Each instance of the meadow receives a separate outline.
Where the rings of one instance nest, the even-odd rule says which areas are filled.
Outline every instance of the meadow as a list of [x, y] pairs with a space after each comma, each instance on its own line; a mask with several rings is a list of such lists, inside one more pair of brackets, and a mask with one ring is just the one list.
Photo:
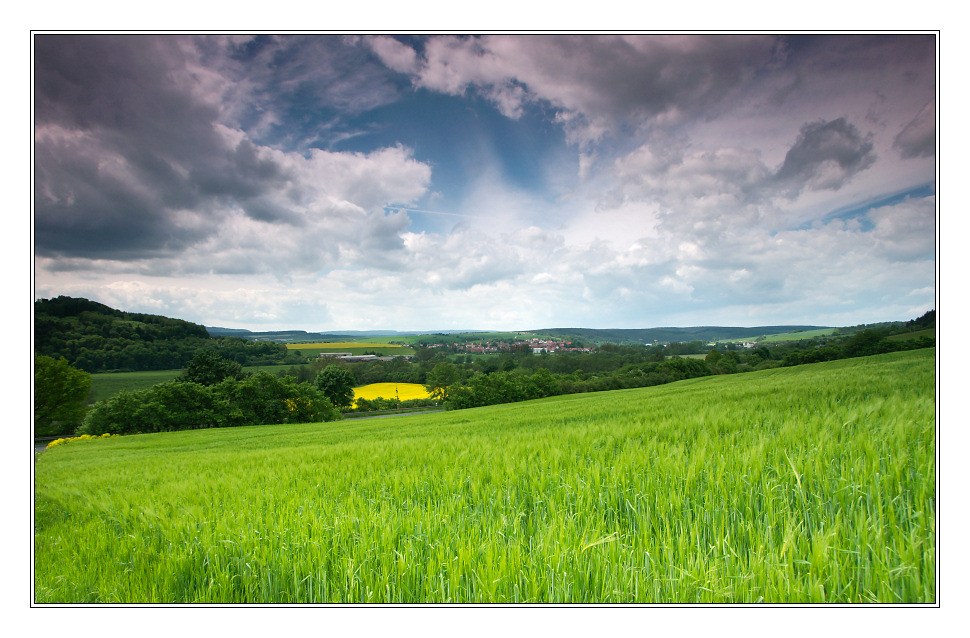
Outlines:
[[[183, 373], [184, 369], [170, 370], [97, 373], [91, 375], [92, 383], [87, 402], [92, 404], [99, 400], [106, 400], [116, 395], [123, 390], [135, 391], [147, 389], [158, 384], [174, 380]], [[291, 370], [292, 365], [280, 365], [254, 366], [243, 366], [243, 371], [249, 373], [264, 371], [274, 375], [281, 371]]]
[[123, 390], [137, 390], [146, 389], [160, 383], [171, 381], [181, 375], [184, 370], [165, 370], [161, 371], [148, 371], [126, 372], [96, 373], [91, 375], [92, 382], [87, 402], [93, 403], [99, 400], [105, 400], [116, 395]]
[[824, 329], [805, 330], [767, 335], [763, 338], [756, 339], [757, 343], [777, 343], [812, 339], [832, 335], [836, 328], [822, 328]]
[[35, 456], [34, 602], [39, 603], [933, 603], [937, 600], [935, 352], [934, 348], [733, 375], [700, 378], [647, 388], [567, 396], [467, 410], [362, 421], [187, 431], [70, 442]]

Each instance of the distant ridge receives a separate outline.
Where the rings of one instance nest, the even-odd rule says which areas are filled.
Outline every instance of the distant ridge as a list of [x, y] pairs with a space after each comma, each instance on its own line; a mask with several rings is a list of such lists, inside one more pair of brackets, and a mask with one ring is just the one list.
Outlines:
[[718, 326], [680, 327], [666, 327], [639, 329], [596, 329], [574, 328], [552, 328], [534, 331], [539, 333], [582, 338], [598, 343], [634, 343], [673, 342], [706, 341], [754, 338], [765, 335], [832, 328], [828, 326], [792, 325], [777, 325], [772, 326], [740, 327]]
[[210, 336], [216, 337], [221, 336], [237, 337], [251, 340], [287, 342], [292, 341], [339, 341], [354, 337], [349, 334], [312, 333], [300, 330], [272, 331], [256, 332], [244, 329], [235, 329], [206, 326], [206, 330]]
[[407, 336], [431, 334], [469, 334], [489, 331], [467, 330], [434, 330], [416, 331], [372, 330], [363, 331], [351, 330], [328, 333], [310, 332], [299, 330], [266, 331], [256, 332], [245, 329], [236, 329], [206, 326], [206, 329], [211, 336], [232, 336], [255, 340], [298, 341], [309, 341], [313, 340], [326, 341], [338, 341], [357, 338]]
[[[516, 332], [583, 339], [594, 343], [643, 344], [679, 342], [753, 339], [761, 336], [792, 332], [827, 329], [832, 326], [798, 325], [774, 325], [770, 326], [740, 327], [722, 326], [668, 327], [629, 329], [554, 328]], [[416, 331], [370, 330], [366, 331], [348, 330], [331, 333], [310, 332], [299, 330], [267, 331], [257, 332], [241, 329], [205, 327], [211, 336], [231, 336], [254, 340], [264, 340], [281, 342], [342, 341], [373, 337], [395, 337], [399, 336], [460, 334], [469, 335], [489, 331], [466, 330], [437, 330]]]

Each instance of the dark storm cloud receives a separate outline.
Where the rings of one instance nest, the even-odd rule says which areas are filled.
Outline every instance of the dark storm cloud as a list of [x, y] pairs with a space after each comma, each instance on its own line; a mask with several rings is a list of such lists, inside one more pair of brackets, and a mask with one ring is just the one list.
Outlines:
[[[619, 41], [611, 41], [595, 36], [582, 36], [577, 39], [566, 37], [554, 41], [562, 53], [559, 60], [569, 60], [564, 51], [579, 48], [597, 55], [584, 70], [590, 85], [598, 87], [599, 98], [606, 110], [616, 117], [638, 112], [651, 117], [672, 112], [691, 113], [705, 110], [736, 88], [760, 66], [769, 62], [775, 53], [777, 45], [770, 36], [715, 36], [687, 39], [680, 36], [635, 36]], [[567, 69], [561, 67], [560, 72], [565, 74]]]
[[854, 73], [869, 72], [881, 72], [887, 68], [911, 76], [922, 73], [928, 63], [932, 64], [935, 57], [936, 37], [932, 34], [819, 34], [779, 36], [785, 45], [786, 61], [788, 65], [796, 66], [808, 75], [850, 72]]
[[286, 171], [274, 160], [259, 156], [257, 149], [251, 141], [243, 139], [233, 148], [226, 148], [219, 160], [199, 165], [191, 172], [191, 178], [201, 193], [208, 195], [225, 196], [237, 199], [244, 199], [257, 197], [269, 187], [277, 187], [285, 184], [288, 178]]
[[204, 102], [192, 94], [191, 73], [186, 70], [189, 46], [187, 42], [174, 36], [37, 35], [35, 39], [35, 117], [37, 125], [56, 124], [69, 129], [103, 131], [113, 144], [124, 150], [182, 160], [209, 153], [218, 142], [212, 125], [220, 113], [215, 102]]
[[[350, 57], [372, 57], [369, 52], [337, 38], [276, 38], [235, 41], [219, 37], [100, 35], [40, 35], [35, 36], [35, 248], [39, 255], [129, 259], [173, 254], [212, 236], [227, 209], [237, 207], [255, 220], [297, 222], [282, 192], [298, 198], [300, 189], [278, 154], [263, 152], [240, 130], [230, 130], [257, 116], [299, 132], [301, 118], [314, 121], [322, 108], [369, 108], [386, 98], [387, 90], [362, 70], [359, 86], [352, 83], [356, 71]], [[265, 136], [283, 142], [275, 124], [263, 124]], [[311, 130], [290, 136], [316, 138]]]
[[871, 135], [863, 136], [856, 127], [842, 118], [830, 121], [820, 121], [804, 125], [795, 143], [788, 151], [784, 161], [775, 178], [796, 194], [806, 187], [811, 190], [838, 190], [857, 173], [871, 166], [876, 161]]
[[126, 180], [102, 174], [98, 158], [85, 154], [84, 150], [37, 142], [35, 153], [35, 248], [39, 255], [110, 256], [121, 258], [141, 257], [195, 241], [197, 232], [177, 229], [170, 224], [165, 213], [168, 209], [157, 193], [135, 188]]
[[200, 193], [185, 171], [220, 157], [223, 145], [213, 127], [219, 110], [195, 98], [183, 83], [186, 60], [178, 39], [169, 37], [65, 35], [38, 35], [35, 39], [35, 225], [37, 254], [132, 257], [176, 249], [205, 237], [206, 230], [180, 228], [169, 219], [174, 211], [200, 205]]

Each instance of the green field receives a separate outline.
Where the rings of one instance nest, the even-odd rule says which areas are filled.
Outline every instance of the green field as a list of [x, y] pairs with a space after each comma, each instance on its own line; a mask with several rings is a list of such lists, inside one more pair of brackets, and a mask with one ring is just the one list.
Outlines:
[[91, 375], [92, 381], [88, 399], [89, 403], [107, 399], [116, 395], [122, 390], [144, 390], [157, 384], [173, 380], [181, 374], [182, 370], [158, 371], [121, 372], [113, 373], [97, 373]]
[[40, 453], [35, 459], [34, 594], [35, 603], [486, 603], [933, 603], [937, 600], [935, 352], [934, 348], [743, 374], [700, 378], [650, 388], [568, 396], [469, 410], [361, 421], [175, 432], [69, 443]]
[[767, 335], [765, 337], [756, 339], [757, 343], [777, 343], [810, 339], [822, 336], [830, 336], [836, 329], [834, 328], [823, 328], [825, 329], [807, 330]]
[[[147, 389], [157, 384], [173, 380], [182, 374], [183, 370], [164, 370], [162, 371], [148, 371], [105, 373], [96, 373], [91, 375], [92, 379], [91, 389], [88, 396], [88, 403], [92, 403], [110, 398], [118, 394], [122, 390], [134, 391]], [[289, 370], [293, 365], [281, 365], [257, 366], [243, 366], [243, 372], [265, 371], [274, 374], [284, 370]]]

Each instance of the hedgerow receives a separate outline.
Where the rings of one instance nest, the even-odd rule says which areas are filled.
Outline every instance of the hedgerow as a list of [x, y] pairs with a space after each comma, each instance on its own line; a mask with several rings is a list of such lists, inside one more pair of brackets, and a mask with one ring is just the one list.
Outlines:
[[264, 371], [239, 380], [230, 378], [212, 386], [181, 380], [163, 383], [141, 391], [122, 391], [113, 398], [99, 402], [92, 407], [77, 433], [93, 435], [142, 433], [233, 426], [332, 421], [340, 418], [340, 413], [320, 391], [311, 384], [273, 376]]

